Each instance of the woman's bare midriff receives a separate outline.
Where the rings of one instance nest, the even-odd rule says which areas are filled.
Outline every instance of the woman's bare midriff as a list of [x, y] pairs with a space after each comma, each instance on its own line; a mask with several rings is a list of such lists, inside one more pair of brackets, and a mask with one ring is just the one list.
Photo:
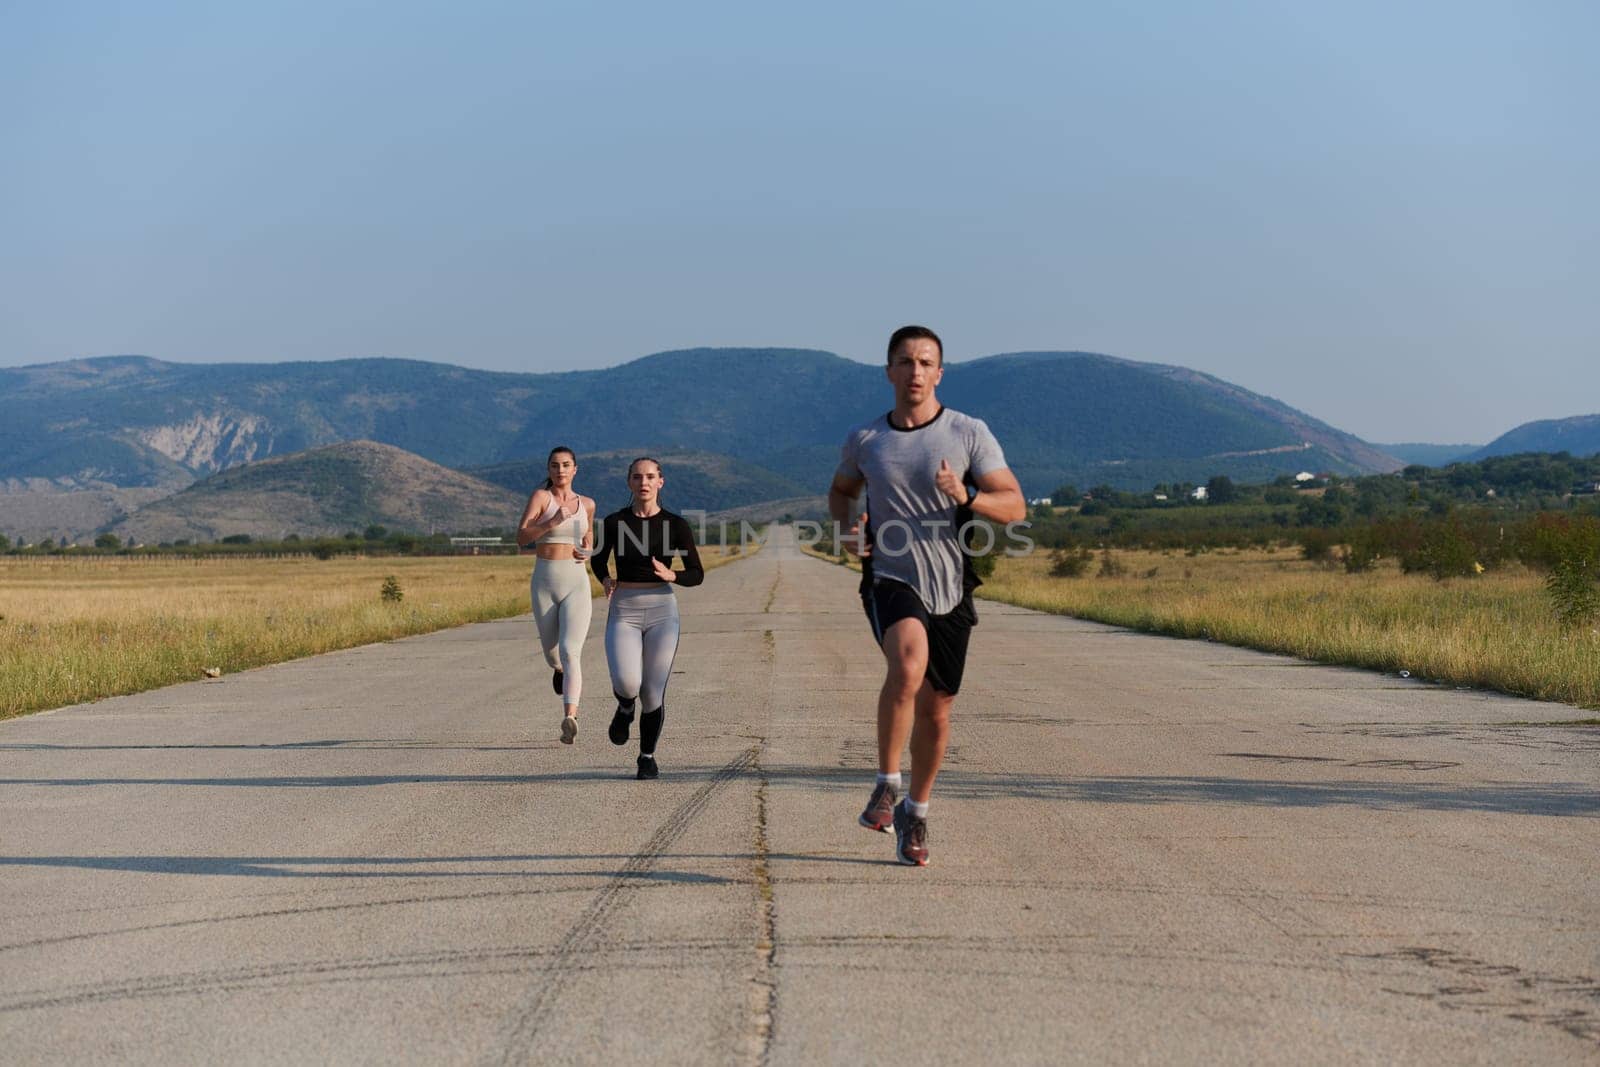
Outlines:
[[670, 584], [662, 581], [641, 582], [635, 581], [619, 581], [615, 584], [620, 588], [652, 588]]
[[535, 546], [535, 553], [538, 558], [550, 560], [568, 560], [575, 559], [575, 546], [568, 544], [540, 544]]

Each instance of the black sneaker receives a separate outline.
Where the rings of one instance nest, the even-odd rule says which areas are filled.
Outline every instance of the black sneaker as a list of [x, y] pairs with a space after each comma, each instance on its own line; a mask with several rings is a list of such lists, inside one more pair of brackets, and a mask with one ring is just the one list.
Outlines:
[[627, 712], [619, 705], [608, 728], [608, 736], [614, 745], [622, 746], [628, 743], [630, 730], [634, 716], [633, 712]]
[[894, 813], [897, 798], [893, 786], [886, 782], [881, 782], [876, 785], [867, 805], [858, 818], [860, 825], [872, 830], [884, 833], [892, 832]]
[[910, 814], [903, 800], [893, 808], [893, 825], [896, 837], [896, 853], [898, 861], [903, 865], [926, 866], [929, 860], [926, 819]]
[[637, 768], [636, 779], [641, 780], [652, 780], [659, 777], [659, 769], [653, 755], [640, 755], [637, 759]]
[[564, 694], [564, 672], [558, 668], [553, 671], [552, 680], [552, 686], [555, 694], [559, 696]]

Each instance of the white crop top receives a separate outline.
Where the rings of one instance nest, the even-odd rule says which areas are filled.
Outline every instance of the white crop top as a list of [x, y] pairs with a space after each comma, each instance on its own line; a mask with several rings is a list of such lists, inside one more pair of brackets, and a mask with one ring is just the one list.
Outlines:
[[[578, 510], [573, 516], [554, 527], [535, 540], [534, 544], [557, 544], [580, 545], [588, 525], [587, 512], [580, 499], [580, 505]], [[541, 523], [551, 521], [559, 510], [559, 505], [553, 498], [543, 513], [536, 521]]]

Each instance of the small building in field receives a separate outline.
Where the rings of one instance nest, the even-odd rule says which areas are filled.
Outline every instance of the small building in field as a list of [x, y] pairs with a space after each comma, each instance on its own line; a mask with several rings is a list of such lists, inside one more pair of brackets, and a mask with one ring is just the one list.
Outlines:
[[1208, 497], [1207, 486], [1197, 486], [1191, 491], [1190, 495], [1191, 499], [1198, 501], [1205, 501]]
[[453, 537], [448, 540], [457, 554], [468, 555], [499, 554], [499, 553], [516, 554], [520, 551], [519, 546], [500, 537]]

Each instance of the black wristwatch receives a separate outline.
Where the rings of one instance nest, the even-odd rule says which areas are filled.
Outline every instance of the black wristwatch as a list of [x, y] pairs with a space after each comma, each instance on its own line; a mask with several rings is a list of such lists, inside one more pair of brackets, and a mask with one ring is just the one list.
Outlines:
[[976, 486], [971, 485], [967, 485], [968, 494], [967, 498], [964, 502], [963, 506], [970, 508], [979, 492]]

